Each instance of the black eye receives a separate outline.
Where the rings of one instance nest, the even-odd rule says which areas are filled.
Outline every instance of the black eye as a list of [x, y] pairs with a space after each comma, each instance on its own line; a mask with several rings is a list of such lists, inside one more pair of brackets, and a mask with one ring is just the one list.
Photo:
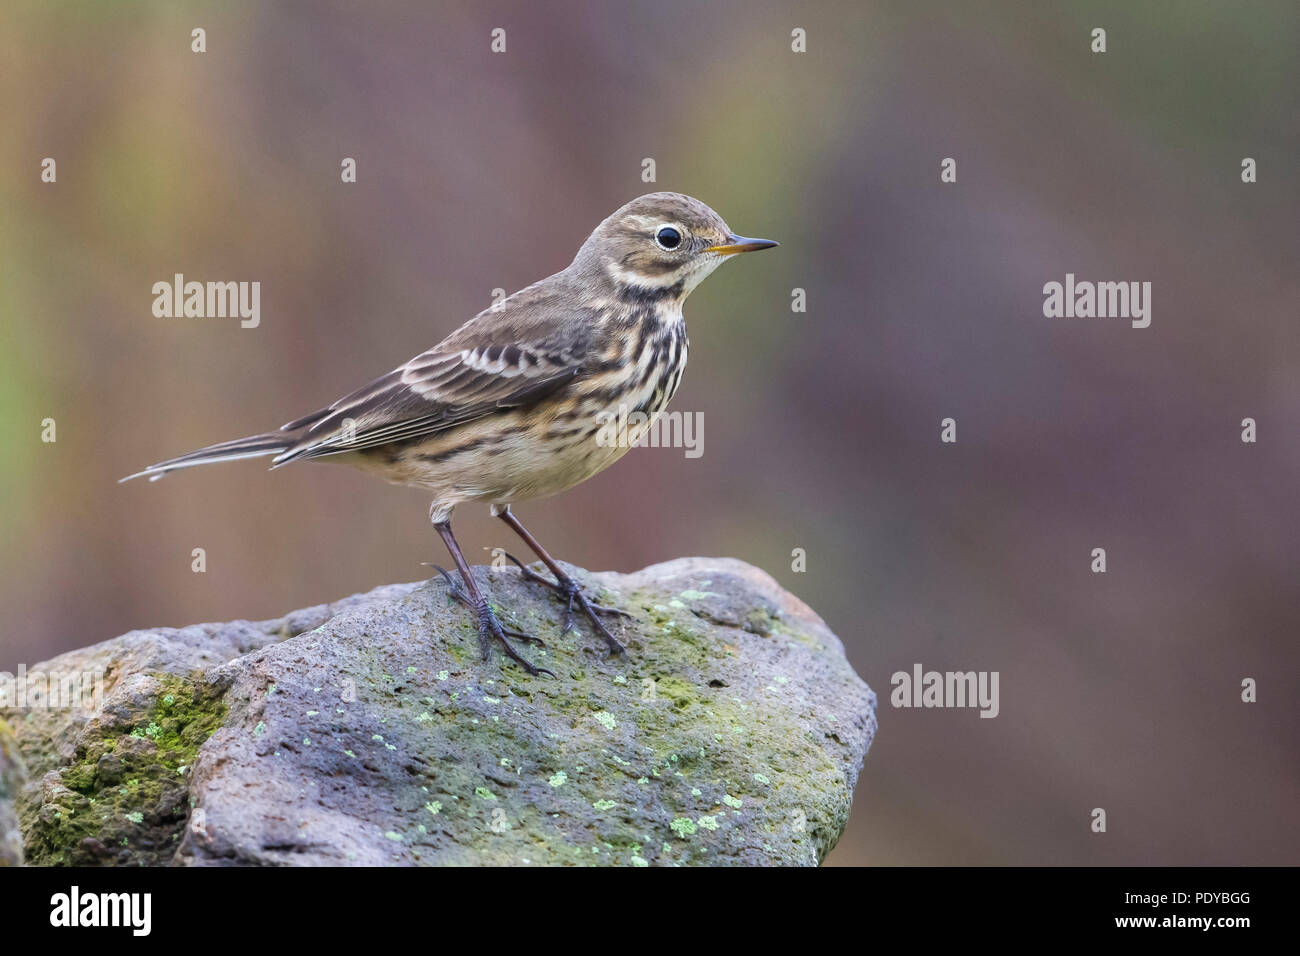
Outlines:
[[655, 236], [655, 240], [660, 247], [667, 250], [674, 250], [680, 245], [682, 237], [678, 230], [672, 227], [666, 226], [659, 229]]

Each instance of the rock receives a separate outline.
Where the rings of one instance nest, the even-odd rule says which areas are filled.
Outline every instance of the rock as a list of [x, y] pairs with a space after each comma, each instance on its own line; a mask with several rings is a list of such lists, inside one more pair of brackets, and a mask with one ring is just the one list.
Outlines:
[[23, 864], [22, 836], [14, 804], [25, 779], [25, 770], [15, 741], [7, 724], [0, 719], [0, 866], [18, 866]]
[[507, 623], [546, 639], [546, 649], [521, 644], [522, 652], [558, 676], [531, 677], [498, 653], [483, 663], [468, 609], [450, 600], [444, 580], [391, 586], [275, 620], [140, 631], [55, 659], [41, 669], [66, 672], [102, 668], [104, 697], [92, 712], [38, 711], [11, 722], [33, 777], [18, 799], [29, 863], [229, 865], [550, 864], [623, 865], [811, 865], [821, 861], [843, 832], [860, 766], [875, 732], [875, 696], [849, 666], [839, 641], [813, 612], [762, 572], [734, 559], [688, 558], [625, 575], [569, 569], [594, 598], [632, 615], [609, 620], [629, 652], [611, 658], [581, 618], [577, 634], [558, 634], [564, 611], [555, 594], [508, 569], [474, 569]]

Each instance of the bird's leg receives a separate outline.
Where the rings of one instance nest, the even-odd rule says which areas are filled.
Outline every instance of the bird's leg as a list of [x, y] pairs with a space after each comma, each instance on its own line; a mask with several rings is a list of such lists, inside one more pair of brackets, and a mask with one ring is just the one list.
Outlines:
[[566, 610], [563, 633], [573, 629], [574, 606], [575, 600], [615, 655], [625, 651], [624, 645], [611, 634], [599, 617], [601, 613], [630, 617], [628, 613], [616, 608], [606, 607], [590, 601], [578, 585], [559, 565], [513, 514], [508, 505], [494, 510], [494, 514], [505, 522], [528, 546], [556, 577], [556, 584], [530, 570], [511, 554], [505, 556], [519, 566], [526, 579], [539, 582], [558, 592], [566, 601]]
[[[432, 567], [443, 577], [447, 584], [449, 595], [456, 600], [473, 609], [475, 608], [474, 602], [467, 596], [463, 588], [445, 569], [438, 565], [426, 562], [424, 566]], [[509, 637], [535, 644], [542, 647], [546, 647], [546, 642], [542, 639], [531, 634], [506, 627], [502, 624], [501, 631]]]
[[442, 538], [461, 575], [466, 593], [462, 595], [457, 588], [452, 594], [469, 606], [477, 614], [480, 648], [484, 659], [488, 658], [490, 642], [493, 637], [500, 641], [507, 655], [534, 676], [544, 673], [555, 676], [553, 672], [545, 668], [536, 667], [519, 654], [510, 641], [507, 634], [530, 641], [535, 639], [515, 631], [506, 632], [486, 599], [479, 590], [473, 578], [468, 565], [452, 533], [449, 520], [434, 524], [436, 529]]

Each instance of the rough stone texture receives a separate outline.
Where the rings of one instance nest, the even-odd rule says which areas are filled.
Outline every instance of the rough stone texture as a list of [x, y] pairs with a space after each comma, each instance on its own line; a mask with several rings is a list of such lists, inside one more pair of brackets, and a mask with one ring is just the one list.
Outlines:
[[14, 801], [25, 780], [24, 768], [18, 753], [17, 746], [6, 723], [0, 719], [0, 866], [22, 865], [23, 859], [22, 837], [14, 805]]
[[287, 640], [347, 609], [406, 593], [407, 587], [385, 588], [328, 605], [297, 611], [281, 619], [257, 624], [243, 621], [131, 632], [105, 642], [65, 654], [32, 668], [27, 676], [95, 674], [102, 678], [102, 700], [87, 700], [91, 707], [39, 706], [0, 708], [0, 718], [7, 718], [27, 766], [29, 781], [16, 800], [29, 864], [158, 864], [172, 861], [189, 815], [189, 780], [198, 749], [224, 717], [223, 686], [208, 675], [221, 664], [270, 643]]
[[687, 558], [624, 575], [570, 570], [594, 598], [633, 615], [610, 620], [629, 653], [611, 658], [581, 618], [578, 634], [558, 635], [563, 615], [558, 597], [511, 569], [474, 569], [508, 623], [547, 639], [546, 649], [521, 644], [523, 653], [558, 676], [531, 677], [498, 654], [482, 663], [468, 609], [450, 600], [443, 580], [387, 587], [275, 620], [140, 631], [55, 659], [44, 670], [105, 669], [103, 705], [87, 713], [51, 710], [8, 715], [33, 777], [18, 799], [29, 863], [379, 865], [395, 864], [804, 865], [820, 863], [843, 831], [857, 774], [875, 731], [875, 696], [850, 668], [839, 641], [813, 612], [762, 572], [734, 559]]

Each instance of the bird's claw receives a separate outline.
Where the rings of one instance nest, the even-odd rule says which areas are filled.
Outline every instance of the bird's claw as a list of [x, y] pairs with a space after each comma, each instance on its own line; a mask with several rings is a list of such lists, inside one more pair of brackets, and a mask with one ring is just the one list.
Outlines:
[[500, 641], [507, 656], [522, 666], [530, 675], [537, 676], [543, 673], [555, 678], [554, 672], [546, 668], [536, 666], [520, 655], [510, 642], [512, 638], [545, 647], [545, 642], [536, 636], [520, 631], [504, 627], [490, 605], [486, 600], [476, 604], [465, 592], [462, 586], [443, 568], [435, 564], [430, 564], [447, 582], [449, 595], [474, 610], [478, 618], [479, 641], [482, 658], [486, 661], [490, 655], [490, 644], [493, 637]]
[[575, 630], [574, 617], [574, 604], [575, 600], [591, 622], [596, 631], [602, 636], [613, 654], [622, 654], [626, 648], [618, 639], [613, 636], [599, 617], [601, 613], [625, 617], [632, 617], [629, 613], [620, 609], [604, 606], [591, 601], [585, 595], [578, 584], [567, 576], [562, 576], [557, 584], [528, 568], [517, 558], [508, 552], [504, 552], [505, 556], [520, 568], [525, 580], [534, 581], [550, 588], [566, 600], [566, 611], [561, 633], [568, 633]]

